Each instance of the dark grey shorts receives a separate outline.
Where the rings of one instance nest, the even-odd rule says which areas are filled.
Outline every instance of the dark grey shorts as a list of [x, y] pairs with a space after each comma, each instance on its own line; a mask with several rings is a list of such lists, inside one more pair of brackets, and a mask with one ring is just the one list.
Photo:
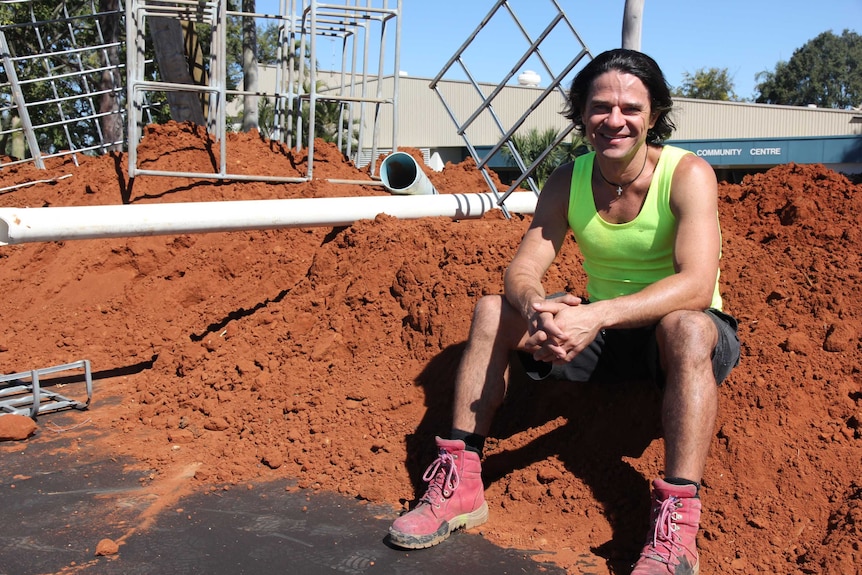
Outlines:
[[[519, 351], [518, 355], [528, 375], [536, 381], [550, 377], [578, 382], [597, 381], [618, 381], [652, 379], [660, 385], [664, 384], [664, 375], [660, 367], [658, 348], [655, 334], [656, 325], [641, 328], [602, 330], [593, 342], [568, 364], [560, 365], [535, 360], [529, 352]], [[740, 344], [737, 333], [738, 323], [734, 317], [721, 311], [711, 308], [704, 311], [712, 319], [718, 330], [718, 341], [712, 355], [713, 372], [718, 385], [740, 361]]]

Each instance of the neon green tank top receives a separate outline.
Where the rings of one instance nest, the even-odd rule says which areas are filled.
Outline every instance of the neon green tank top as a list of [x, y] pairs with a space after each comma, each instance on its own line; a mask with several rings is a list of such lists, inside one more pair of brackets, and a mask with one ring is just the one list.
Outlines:
[[[675, 273], [673, 262], [673, 245], [677, 220], [670, 207], [670, 192], [673, 173], [681, 158], [692, 152], [679, 148], [665, 145], [659, 158], [652, 181], [640, 213], [631, 221], [619, 224], [610, 223], [601, 218], [596, 209], [591, 185], [595, 151], [582, 156], [575, 161], [570, 189], [568, 221], [584, 259], [584, 269], [588, 276], [587, 291], [590, 298], [597, 301], [635, 293], [657, 281]], [[721, 310], [722, 304], [717, 276], [711, 307]]]

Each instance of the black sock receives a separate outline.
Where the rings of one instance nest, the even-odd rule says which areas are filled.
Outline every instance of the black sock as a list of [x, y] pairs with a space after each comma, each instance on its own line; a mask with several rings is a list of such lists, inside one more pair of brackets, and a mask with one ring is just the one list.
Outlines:
[[480, 435], [453, 428], [450, 435], [450, 439], [464, 441], [467, 450], [477, 453], [482, 459], [485, 440], [485, 436]]
[[679, 486], [692, 485], [696, 487], [695, 497], [699, 497], [700, 483], [690, 480], [684, 478], [674, 477], [667, 477], [663, 480], [670, 484]]

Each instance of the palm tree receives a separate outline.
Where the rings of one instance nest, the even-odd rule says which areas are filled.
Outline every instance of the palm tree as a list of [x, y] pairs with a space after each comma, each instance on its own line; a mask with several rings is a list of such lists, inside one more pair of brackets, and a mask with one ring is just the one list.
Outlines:
[[[521, 158], [526, 169], [547, 150], [553, 146], [558, 136], [558, 132], [553, 128], [549, 128], [542, 131], [536, 128], [532, 128], [525, 134], [514, 133], [503, 150], [511, 166], [518, 166], [513, 153], [513, 148]], [[537, 165], [531, 174], [537, 185], [541, 189], [553, 171], [561, 165], [572, 160], [586, 150], [586, 142], [582, 136], [574, 135], [570, 142], [561, 143], [554, 147], [541, 163]]]

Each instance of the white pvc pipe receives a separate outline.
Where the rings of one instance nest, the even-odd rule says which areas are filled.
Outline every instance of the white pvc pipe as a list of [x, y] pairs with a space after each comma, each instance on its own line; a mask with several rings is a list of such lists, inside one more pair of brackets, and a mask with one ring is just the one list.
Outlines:
[[391, 192], [397, 194], [420, 195], [438, 193], [414, 158], [405, 152], [395, 152], [386, 157], [380, 165], [380, 176], [382, 184]]
[[[0, 208], [0, 246], [30, 242], [217, 232], [277, 228], [349, 225], [360, 219], [372, 219], [383, 213], [401, 219], [410, 219], [441, 216], [456, 219], [478, 218], [492, 209], [499, 209], [495, 196], [490, 193], [317, 198], [155, 204], [32, 208]], [[513, 192], [505, 199], [505, 207], [511, 213], [532, 214], [538, 197], [532, 192]]]

